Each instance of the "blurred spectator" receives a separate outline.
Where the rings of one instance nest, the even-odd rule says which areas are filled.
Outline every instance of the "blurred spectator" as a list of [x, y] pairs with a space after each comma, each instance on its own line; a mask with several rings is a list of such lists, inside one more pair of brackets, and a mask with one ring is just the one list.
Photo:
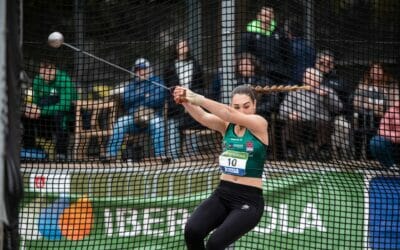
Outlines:
[[319, 70], [312, 68], [308, 68], [305, 72], [303, 78], [303, 83], [311, 87], [310, 91], [303, 90], [288, 93], [285, 97], [280, 107], [279, 114], [279, 118], [285, 122], [285, 139], [291, 144], [292, 148], [287, 150], [294, 150], [293, 154], [300, 153], [301, 157], [306, 157], [306, 153], [315, 153], [322, 149], [326, 149], [326, 147], [329, 143], [329, 139], [331, 130], [331, 125], [334, 115], [342, 110], [343, 105], [335, 91], [328, 87], [321, 85], [323, 75]]
[[[256, 86], [257, 85], [262, 87], [275, 85], [275, 81], [271, 78], [263, 74], [263, 72], [260, 68], [260, 64], [256, 57], [249, 53], [243, 52], [245, 53], [239, 53], [236, 57], [236, 69], [235, 74], [236, 84], [233, 88], [240, 85], [247, 84]], [[278, 110], [279, 106], [280, 99], [280, 95], [277, 93], [273, 93], [269, 94], [265, 94], [259, 97], [257, 101], [257, 113], [267, 118], [272, 112]], [[220, 100], [221, 82], [221, 77], [219, 74], [213, 81], [213, 91], [215, 100]]]
[[315, 65], [315, 60], [316, 54], [315, 49], [311, 43], [311, 41], [306, 40], [303, 35], [302, 29], [299, 23], [294, 20], [289, 20], [285, 28], [286, 35], [289, 40], [290, 49], [292, 58], [289, 59], [292, 66], [292, 70], [291, 79], [292, 83], [296, 85], [298, 84], [302, 84], [303, 75], [306, 69]]
[[163, 81], [157, 76], [153, 75], [150, 63], [147, 59], [140, 58], [135, 61], [133, 69], [135, 77], [125, 86], [121, 97], [126, 114], [118, 118], [113, 127], [113, 134], [109, 140], [107, 151], [107, 158], [111, 159], [116, 158], [121, 148], [125, 134], [130, 133], [137, 133], [148, 130], [151, 138], [155, 156], [158, 157], [165, 156], [165, 150], [164, 139], [165, 127], [164, 123], [163, 112], [166, 94], [166, 90], [152, 82], [163, 84]]
[[[187, 40], [179, 40], [175, 45], [172, 56], [164, 72], [164, 76], [165, 82], [167, 87], [182, 86], [190, 89], [197, 93], [204, 95], [205, 86], [203, 78], [203, 72], [201, 67], [197, 60], [192, 55]], [[168, 119], [167, 121], [169, 137], [168, 142], [168, 146], [169, 154], [171, 154], [172, 158], [176, 158], [180, 156], [181, 140], [181, 135], [180, 131], [183, 129], [194, 128], [199, 128], [202, 126], [198, 123], [186, 113], [182, 105], [178, 105], [174, 102], [172, 94], [168, 98]], [[198, 147], [197, 138], [195, 135], [191, 135], [187, 140], [186, 145], [190, 145], [190, 154], [198, 154]]]
[[268, 6], [263, 6], [257, 15], [256, 19], [247, 24], [246, 30], [241, 37], [240, 52], [248, 52], [256, 56], [261, 63], [263, 71], [276, 81], [281, 82], [287, 80], [288, 74], [287, 59], [288, 61], [290, 51], [289, 44], [282, 31], [278, 29], [273, 7]]
[[23, 127], [22, 144], [24, 149], [33, 149], [37, 147], [36, 142], [36, 132], [38, 137], [48, 139], [52, 139], [53, 133], [55, 134], [56, 144], [56, 160], [66, 160], [68, 147], [68, 124], [73, 118], [73, 103], [77, 98], [77, 92], [75, 87], [71, 80], [70, 76], [64, 71], [57, 69], [55, 64], [47, 60], [43, 60], [39, 66], [39, 74], [34, 77], [32, 89], [32, 96], [26, 96], [27, 100], [22, 121]]
[[353, 102], [355, 111], [361, 113], [373, 113], [374, 116], [378, 117], [382, 117], [387, 107], [392, 106], [399, 98], [399, 91], [398, 84], [393, 77], [388, 74], [381, 64], [375, 63], [369, 67], [368, 71], [364, 74], [363, 78], [360, 83], [357, 87], [354, 93], [354, 100]]
[[396, 168], [398, 171], [398, 166], [395, 164], [399, 164], [400, 156], [400, 101], [396, 101], [393, 106], [388, 109], [381, 120], [377, 135], [376, 135], [370, 140], [369, 145], [372, 156], [380, 162], [384, 167], [389, 168]]
[[328, 50], [322, 50], [317, 53], [315, 63], [315, 68], [321, 72], [323, 76], [321, 84], [334, 90], [338, 94], [339, 98], [343, 105], [343, 109], [340, 111], [340, 115], [335, 117], [333, 129], [331, 136], [332, 153], [341, 158], [348, 158], [352, 157], [353, 145], [353, 132], [351, 123], [353, 112], [351, 102], [349, 97], [352, 90], [352, 86], [349, 86], [346, 81], [340, 78], [337, 73], [335, 67], [335, 58], [333, 53]]
[[270, 6], [262, 6], [255, 20], [253, 20], [247, 25], [246, 30], [249, 32], [257, 33], [258, 34], [268, 36], [272, 36], [276, 29], [277, 24], [275, 19], [274, 9]]
[[[371, 138], [376, 132], [379, 126], [379, 122], [388, 107], [392, 106], [399, 98], [399, 89], [398, 84], [391, 75], [388, 74], [381, 64], [377, 63], [373, 63], [365, 73], [354, 93], [353, 102], [355, 112], [357, 116], [357, 123], [358, 125], [355, 132], [355, 138], [360, 138], [364, 140], [357, 139], [355, 142], [356, 152], [361, 152], [360, 148], [367, 146], [365, 144], [369, 142]], [[367, 152], [367, 156], [369, 156], [369, 152]]]
[[351, 113], [349, 98], [353, 87], [347, 85], [345, 81], [339, 77], [335, 68], [335, 59], [334, 55], [331, 51], [327, 50], [322, 50], [317, 53], [315, 63], [315, 68], [323, 74], [322, 85], [326, 86], [335, 90], [345, 107], [343, 111], [347, 114]]

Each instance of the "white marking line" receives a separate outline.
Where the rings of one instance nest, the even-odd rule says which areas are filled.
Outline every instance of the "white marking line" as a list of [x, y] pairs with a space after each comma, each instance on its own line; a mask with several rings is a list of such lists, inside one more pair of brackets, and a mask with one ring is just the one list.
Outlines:
[[364, 249], [368, 250], [372, 248], [369, 247], [369, 201], [370, 203], [369, 197], [370, 199], [369, 194], [368, 187], [372, 179], [372, 175], [364, 175], [364, 205], [365, 203], [364, 210], [364, 241], [363, 239], [364, 245]]
[[113, 179], [113, 175], [109, 174], [108, 178], [107, 187], [107, 196], [110, 197], [112, 196], [112, 188], [113, 190], [112, 186], [113, 182], [112, 183]]
[[170, 175], [168, 182], [168, 194], [169, 196], [173, 196], [174, 194], [174, 183], [175, 177], [174, 175]]
[[152, 186], [151, 191], [152, 189], [150, 196], [153, 197], [157, 197], [158, 183], [159, 176], [160, 174], [158, 173], [154, 175]]

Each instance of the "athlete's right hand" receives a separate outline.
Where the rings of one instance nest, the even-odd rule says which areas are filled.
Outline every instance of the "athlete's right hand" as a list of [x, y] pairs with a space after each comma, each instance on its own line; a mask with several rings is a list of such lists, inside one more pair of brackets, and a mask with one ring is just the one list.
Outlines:
[[202, 103], [204, 99], [204, 96], [197, 94], [189, 89], [181, 87], [176, 87], [173, 94], [175, 102], [180, 104], [184, 102], [189, 102], [189, 103], [194, 105], [201, 106]]

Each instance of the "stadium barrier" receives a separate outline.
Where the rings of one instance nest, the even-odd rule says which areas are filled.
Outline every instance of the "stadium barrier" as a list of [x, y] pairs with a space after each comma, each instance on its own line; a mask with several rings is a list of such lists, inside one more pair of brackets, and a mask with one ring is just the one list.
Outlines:
[[[189, 215], [198, 204], [209, 195], [218, 182], [218, 169], [211, 167], [200, 169], [169, 169], [153, 171], [127, 168], [123, 170], [94, 169], [83, 174], [73, 170], [43, 169], [33, 173], [25, 172], [26, 193], [20, 213], [21, 225], [20, 229], [22, 245], [25, 249], [82, 249], [89, 246], [95, 249], [124, 249], [128, 247], [132, 249], [185, 249], [183, 237], [184, 225]], [[250, 232], [235, 243], [232, 249], [295, 249], [383, 249], [400, 247], [399, 230], [396, 226], [400, 221], [398, 213], [399, 200], [392, 197], [399, 197], [400, 188], [396, 192], [393, 186], [400, 187], [400, 178], [389, 176], [383, 177], [370, 171], [366, 174], [359, 171], [349, 172], [331, 171], [321, 172], [300, 170], [290, 173], [268, 167], [264, 187], [265, 204], [263, 217], [258, 225]], [[129, 189], [133, 183], [141, 188]], [[157, 244], [151, 244], [156, 240]]]

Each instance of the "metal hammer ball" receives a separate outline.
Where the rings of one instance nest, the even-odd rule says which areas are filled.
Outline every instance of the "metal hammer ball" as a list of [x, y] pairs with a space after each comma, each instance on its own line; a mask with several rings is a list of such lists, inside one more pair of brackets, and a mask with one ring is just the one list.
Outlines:
[[59, 48], [64, 42], [64, 36], [59, 32], [52, 32], [48, 37], [48, 43], [51, 47], [55, 48]]

